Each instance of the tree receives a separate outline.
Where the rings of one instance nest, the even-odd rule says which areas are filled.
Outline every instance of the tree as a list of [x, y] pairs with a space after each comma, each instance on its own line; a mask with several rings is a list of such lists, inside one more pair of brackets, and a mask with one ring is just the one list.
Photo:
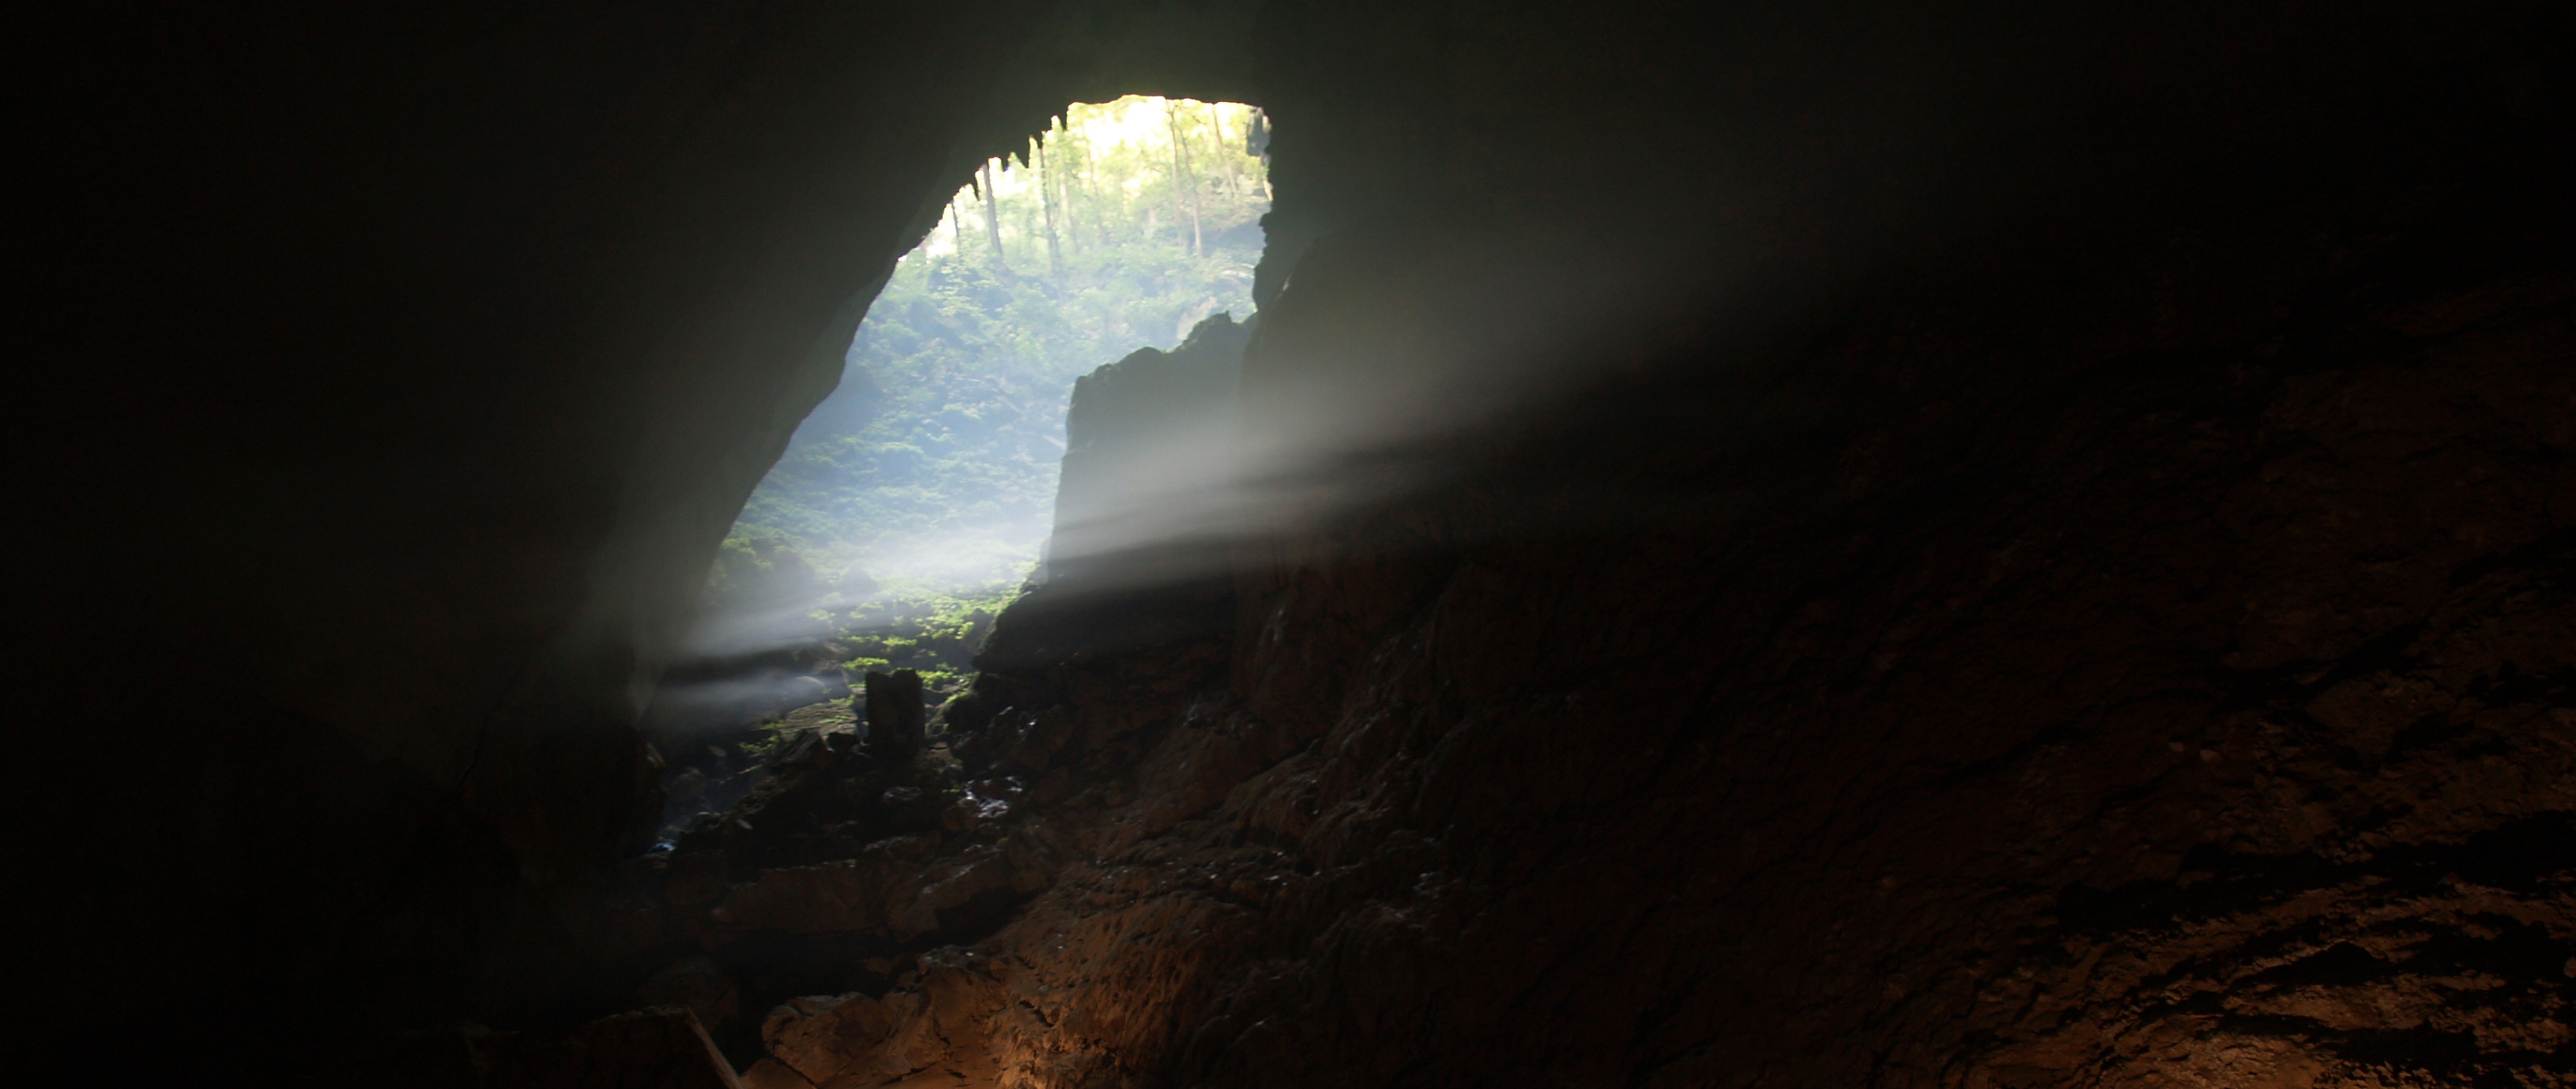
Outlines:
[[[1261, 215], [1261, 165], [1238, 143], [1254, 122], [1246, 107], [1160, 101], [1140, 98], [1108, 105], [1074, 104], [1055, 131], [1021, 157], [982, 163], [946, 206], [951, 236], [902, 260], [867, 314], [840, 391], [813, 415], [741, 512], [733, 537], [782, 539], [822, 573], [865, 572], [882, 582], [882, 593], [909, 601], [944, 586], [1015, 586], [1048, 526], [1062, 444], [1064, 398], [1075, 377], [1143, 346], [1168, 347], [1211, 303], [1246, 318], [1259, 235], [1241, 231]], [[1008, 246], [1036, 247], [1048, 235], [1048, 268], [1017, 272], [1000, 260]], [[1160, 217], [1193, 213], [1196, 230], [1170, 246], [1160, 232]], [[963, 218], [979, 213], [992, 255], [968, 253]], [[1240, 194], [1213, 179], [1238, 171]], [[1026, 171], [1012, 187], [999, 184], [1012, 169]]]
[[1036, 161], [1039, 200], [1044, 217], [1045, 235], [1048, 250], [1050, 277], [1061, 279], [1064, 271], [1056, 224], [1055, 202], [1051, 199], [1050, 176], [1045, 142], [1043, 138], [1037, 142]]
[[980, 187], [985, 210], [985, 226], [992, 253], [992, 262], [998, 268], [1007, 266], [1000, 231], [1000, 225], [994, 181], [999, 159], [989, 159], [980, 172], [981, 182]]
[[1175, 102], [1167, 101], [1165, 108], [1166, 121], [1170, 131], [1173, 160], [1173, 185], [1174, 225], [1177, 233], [1181, 209], [1180, 193], [1183, 186], [1189, 190], [1188, 206], [1191, 226], [1191, 252], [1202, 257], [1204, 252], [1197, 181], [1190, 166], [1186, 139], [1182, 128], [1180, 107]]
[[1226, 153], [1226, 142], [1221, 113], [1215, 104], [1211, 103], [1205, 105], [1211, 129], [1212, 142], [1217, 152], [1217, 157], [1224, 166], [1229, 195], [1239, 203], [1242, 194], [1237, 156]]
[[[1079, 228], [1073, 196], [1074, 190], [1073, 182], [1066, 175], [1068, 170], [1079, 171], [1082, 160], [1078, 134], [1060, 118], [1050, 134], [1049, 141], [1055, 146], [1051, 168], [1046, 172], [1054, 187], [1052, 191], [1062, 220], [1062, 241], [1067, 252], [1079, 253], [1081, 247], [1079, 240]], [[1071, 156], [1071, 166], [1066, 165], [1067, 155]]]

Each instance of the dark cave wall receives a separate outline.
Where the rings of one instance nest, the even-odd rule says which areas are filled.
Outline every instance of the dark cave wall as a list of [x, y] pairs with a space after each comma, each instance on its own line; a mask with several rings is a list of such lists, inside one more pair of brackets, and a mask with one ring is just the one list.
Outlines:
[[156, 1004], [210, 1008], [182, 1032], [227, 1040], [240, 1018], [309, 1020], [322, 1033], [478, 1017], [520, 1021], [578, 1007], [582, 936], [602, 868], [637, 845], [649, 768], [631, 719], [726, 527], [803, 412], [831, 389], [858, 307], [972, 166], [1104, 79], [1196, 86], [1233, 71], [1248, 15], [1231, 6], [710, 4], [225, 11], [94, 5], [22, 14], [30, 195], [17, 206], [18, 344], [36, 421], [15, 433], [37, 531], [14, 542], [23, 584], [18, 793], [44, 830], [13, 845], [27, 872], [57, 875], [12, 966], [51, 983], [21, 1022], [77, 1051], [96, 1003], [139, 987]]
[[[1069, 98], [1154, 89], [1263, 102], [1279, 123], [1263, 332], [1246, 361], [1246, 448], [1387, 490], [1288, 513], [1238, 546], [1231, 635], [1009, 682], [1066, 714], [989, 726], [1001, 760], [1060, 790], [999, 835], [1041, 861], [995, 879], [1037, 890], [998, 932], [843, 1011], [893, 1034], [832, 1044], [856, 1068], [917, 1052], [1048, 1084], [1929, 1082], [2241, 1081], [2255, 1065], [2341, 1077], [2375, 1061], [2433, 1077], [2562, 1070], [2566, 946], [2567, 16], [2539, 5], [2084, 8], [1997, 4], [1595, 9], [1280, 3], [1249, 9], [783, 5], [231, 15], [92, 8], [40, 24], [20, 335], [50, 411], [21, 437], [47, 537], [27, 539], [22, 780], [40, 918], [12, 948], [33, 1028], [78, 1053], [136, 1002], [220, 1055], [368, 1028], [601, 1013], [631, 996], [582, 993], [593, 878], [626, 844], [644, 771], [629, 719], [637, 682], [738, 503], [828, 381], [849, 310], [970, 164]], [[815, 875], [788, 869], [700, 902], [676, 934]]]
[[[1188, 903], [1244, 929], [1238, 959], [1183, 960], [1212, 997], [1179, 1003], [1167, 1060], [1180, 1083], [1533, 1084], [2368, 1084], [2375, 1077], [2546, 1084], [2566, 1071], [2570, 767], [2566, 679], [2569, 282], [2545, 253], [2460, 263], [2443, 225], [2380, 222], [2364, 233], [2416, 242], [2382, 248], [2310, 229], [2116, 232], [2039, 276], [2018, 239], [2001, 266], [1955, 252], [1790, 357], [1820, 371], [1743, 405], [1743, 387], [1656, 376], [1594, 402], [1634, 432], [1547, 427], [1487, 483], [1334, 528], [1249, 585], [1224, 751], [1293, 752], [1208, 809], [1195, 857], [1239, 866], [1205, 883], [1140, 851], [1112, 861], [1174, 879], [1124, 910]], [[2226, 287], [2176, 323], [2138, 274]], [[1758, 429], [1811, 397], [1854, 418], [1781, 437]], [[1757, 432], [1688, 459], [1666, 429]], [[1054, 990], [1080, 970], [1036, 954], [1028, 971]], [[1865, 382], [1907, 394], [1874, 410], [1843, 392]], [[1121, 909], [1063, 910], [1098, 929]]]
[[[1231, 860], [1230, 883], [1112, 856], [1175, 882], [1122, 910], [1197, 908], [1242, 944], [1121, 992], [1147, 1004], [1188, 984], [1156, 1058], [1177, 1084], [2150, 1084], [2551, 1083], [2568, 1075], [2570, 725], [2565, 668], [2569, 386], [2565, 92], [2558, 17], [2275, 7], [2258, 16], [2181, 7], [2129, 19], [2037, 16], [1991, 46], [1892, 22], [1884, 39], [1823, 17], [1742, 38], [1743, 65], [1621, 64], [1646, 133], [1706, 132], [1705, 146], [1595, 134], [1647, 209], [1696, 204], [1714, 287], [1700, 304], [1557, 350], [1561, 359], [1635, 354], [1637, 368], [1424, 453], [1495, 443], [1466, 483], [1278, 537], [1243, 564], [1232, 713], [1197, 736], [1264, 769], [1209, 811], [1196, 860]], [[1564, 246], [1537, 288], [1405, 211], [1358, 213], [1295, 269], [1246, 364], [1249, 403], [1325, 371], [1381, 396], [1464, 357], [1471, 388], [1556, 313], [1621, 313], [1580, 285], [1628, 282], [1648, 245]], [[1509, 210], [1523, 187], [1582, 191], [1456, 136], [1422, 168]], [[1300, 194], [1297, 152], [1345, 145], [1281, 122], [1282, 194]], [[1035, 954], [1028, 973], [1059, 988], [1086, 968]], [[1450, 52], [1439, 70], [1482, 92], [1480, 65]], [[1690, 192], [1671, 163], [1710, 163], [1710, 189]], [[1276, 79], [1273, 111], [1296, 119], [1299, 86]], [[1631, 57], [1692, 50], [1642, 33]], [[1065, 910], [1100, 931], [1123, 909]]]
[[[171, 1002], [216, 995], [359, 1022], [448, 1018], [469, 1004], [541, 1010], [565, 966], [587, 874], [628, 847], [643, 752], [629, 725], [635, 673], [689, 598], [698, 557], [832, 375], [810, 361], [835, 312], [882, 267], [948, 165], [967, 100], [933, 63], [958, 26], [883, 8], [760, 11], [453, 8], [407, 15], [337, 11], [131, 16], [97, 66], [68, 73], [116, 109], [64, 109], [53, 129], [72, 157], [51, 181], [85, 231], [56, 240], [45, 333], [101, 358], [62, 380], [50, 457], [80, 466], [62, 518], [79, 542], [51, 562], [89, 577], [61, 606], [61, 684], [139, 756], [118, 774], [40, 783], [63, 840], [34, 845], [85, 879], [50, 906], [79, 941], [51, 949], [45, 972], [81, 992], [142, 974]], [[162, 888], [147, 861], [170, 847], [207, 872]], [[112, 663], [154, 638], [173, 646], [164, 667], [138, 672]], [[885, 63], [847, 65], [875, 37]]]

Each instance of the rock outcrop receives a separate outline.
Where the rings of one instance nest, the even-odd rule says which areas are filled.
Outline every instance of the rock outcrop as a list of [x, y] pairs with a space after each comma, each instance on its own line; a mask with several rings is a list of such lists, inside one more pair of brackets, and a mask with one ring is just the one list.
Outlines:
[[922, 680], [916, 671], [906, 669], [888, 673], [869, 672], [865, 678], [865, 703], [867, 729], [864, 742], [867, 754], [876, 759], [894, 764], [910, 762], [924, 745], [927, 720]]
[[1067, 442], [1042, 583], [1068, 584], [1074, 592], [1107, 592], [1204, 576], [1227, 567], [1223, 545], [1243, 515], [1233, 457], [1240, 369], [1253, 323], [1236, 324], [1229, 313], [1206, 318], [1171, 352], [1146, 347], [1077, 380], [1065, 416]]

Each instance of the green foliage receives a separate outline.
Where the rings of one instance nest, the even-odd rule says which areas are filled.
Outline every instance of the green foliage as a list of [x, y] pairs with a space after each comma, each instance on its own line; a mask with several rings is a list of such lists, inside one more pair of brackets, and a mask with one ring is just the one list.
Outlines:
[[709, 578], [708, 601], [718, 609], [758, 609], [784, 603], [801, 603], [819, 597], [820, 583], [811, 567], [782, 534], [754, 525], [737, 524], [734, 532], [723, 543]]
[[771, 720], [757, 724], [754, 728], [757, 733], [756, 737], [738, 743], [736, 747], [741, 751], [755, 757], [765, 757], [774, 752], [785, 739], [784, 730], [785, 724], [784, 720]]
[[954, 683], [971, 671], [971, 658], [989, 633], [995, 617], [1016, 593], [1016, 585], [1003, 582], [960, 593], [928, 590], [882, 598], [835, 612], [841, 632], [834, 641], [853, 655], [844, 665], [853, 672], [910, 668], [921, 673], [926, 687], [937, 691]]

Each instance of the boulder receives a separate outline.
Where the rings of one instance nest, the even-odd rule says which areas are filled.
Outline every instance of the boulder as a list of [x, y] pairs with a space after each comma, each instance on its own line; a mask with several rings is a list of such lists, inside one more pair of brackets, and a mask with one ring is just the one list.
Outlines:
[[908, 762], [924, 745], [927, 717], [921, 678], [916, 672], [906, 669], [889, 674], [871, 671], [866, 675], [864, 683], [867, 730], [864, 752], [871, 757], [897, 764]]

